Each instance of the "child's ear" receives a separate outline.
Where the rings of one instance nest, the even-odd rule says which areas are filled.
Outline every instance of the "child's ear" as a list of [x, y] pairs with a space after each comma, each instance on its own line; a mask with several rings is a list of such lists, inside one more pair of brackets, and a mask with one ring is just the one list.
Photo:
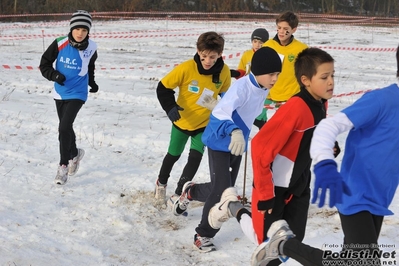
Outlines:
[[301, 83], [306, 87], [310, 86], [310, 79], [304, 75], [302, 75], [301, 78]]

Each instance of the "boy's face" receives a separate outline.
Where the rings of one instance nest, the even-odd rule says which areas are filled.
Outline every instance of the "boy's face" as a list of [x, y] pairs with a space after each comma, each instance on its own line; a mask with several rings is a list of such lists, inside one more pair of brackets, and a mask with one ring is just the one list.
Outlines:
[[274, 72], [276, 73], [272, 73], [255, 76], [257, 82], [265, 88], [267, 89], [271, 89], [273, 87], [277, 80], [280, 73], [281, 72]]
[[304, 85], [311, 95], [317, 100], [325, 99], [327, 100], [333, 97], [334, 83], [334, 75], [335, 71], [333, 62], [328, 63], [323, 63], [317, 67], [317, 73], [310, 79], [304, 76], [302, 76], [301, 80]]
[[214, 51], [199, 51], [197, 50], [198, 55], [199, 55], [202, 66], [205, 70], [209, 70], [215, 64], [217, 60], [221, 55]]
[[295, 32], [298, 29], [296, 28], [291, 28], [288, 23], [289, 22], [282, 21], [277, 24], [277, 34], [281, 44], [284, 45], [288, 44], [289, 41], [291, 37]]
[[81, 42], [86, 38], [88, 34], [88, 30], [84, 28], [76, 28], [72, 30], [72, 36], [76, 42]]
[[262, 46], [264, 42], [261, 42], [263, 41], [257, 39], [253, 39], [252, 42], [252, 48], [255, 52], [262, 47]]

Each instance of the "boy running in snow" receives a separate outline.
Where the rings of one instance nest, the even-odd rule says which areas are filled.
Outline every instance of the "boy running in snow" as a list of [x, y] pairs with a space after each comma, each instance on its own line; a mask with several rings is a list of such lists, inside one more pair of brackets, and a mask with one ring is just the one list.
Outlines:
[[[281, 219], [286, 219], [296, 236], [300, 241], [304, 238], [310, 198], [311, 160], [309, 152], [312, 135], [316, 126], [326, 115], [325, 102], [333, 96], [334, 82], [334, 59], [326, 52], [317, 48], [308, 48], [300, 52], [295, 63], [295, 74], [301, 86], [300, 92], [287, 101], [261, 129], [252, 140], [251, 150], [253, 171], [252, 212], [246, 209], [237, 199], [237, 195], [233, 187], [226, 189], [223, 194], [219, 203], [212, 208], [209, 213], [209, 223], [212, 228], [219, 229], [224, 221], [231, 217], [236, 217], [244, 232], [257, 246], [267, 239], [266, 233], [274, 222]], [[269, 265], [278, 265], [282, 262], [277, 259]], [[334, 144], [330, 149], [333, 155]]]
[[[269, 40], [262, 45], [273, 48], [279, 55], [283, 57], [283, 62], [282, 71], [280, 77], [268, 96], [265, 105], [270, 105], [277, 108], [286, 102], [287, 100], [300, 91], [300, 87], [295, 76], [294, 65], [296, 57], [303, 49], [307, 48], [307, 45], [295, 39], [293, 34], [296, 32], [299, 22], [297, 15], [292, 12], [286, 11], [276, 18], [277, 33], [274, 38]], [[264, 119], [267, 120], [266, 113]]]
[[[269, 34], [267, 30], [263, 28], [259, 28], [252, 31], [251, 37], [252, 49], [245, 51], [242, 56], [236, 71], [231, 69], [231, 76], [237, 79], [241, 78], [245, 75], [249, 74], [250, 70], [251, 62], [253, 55], [257, 50], [261, 48], [264, 43], [269, 39]], [[266, 121], [266, 109], [262, 109], [262, 113], [256, 118], [253, 124], [259, 128], [259, 129], [263, 126]]]
[[269, 39], [269, 34], [267, 30], [263, 28], [258, 28], [253, 31], [251, 35], [251, 39], [252, 49], [244, 51], [243, 55], [241, 57], [240, 61], [236, 70], [231, 69], [231, 76], [237, 79], [249, 74], [250, 72], [251, 61], [254, 53], [261, 48], [264, 43]]
[[[94, 80], [94, 76], [95, 62], [97, 58], [97, 47], [96, 43], [89, 39], [89, 33], [92, 23], [92, 17], [87, 11], [79, 10], [73, 14], [70, 23], [70, 33], [66, 36], [60, 37], [53, 41], [53, 42], [42, 55], [39, 68], [43, 76], [47, 79], [55, 82], [53, 91], [59, 122], [59, 140], [60, 160], [55, 179], [55, 183], [61, 185], [65, 184], [69, 176], [76, 174], [79, 164], [85, 153], [83, 149], [76, 147], [76, 137], [73, 128], [74, 121], [79, 111], [88, 97], [88, 85], [91, 87], [90, 92], [94, 93], [98, 91], [98, 86]], [[53, 66], [54, 61], [56, 61], [55, 68]]]
[[[384, 216], [394, 214], [388, 209], [392, 201], [399, 183], [399, 125], [397, 121], [399, 116], [399, 82], [386, 87], [366, 93], [351, 105], [332, 117], [327, 118], [320, 122], [316, 129], [312, 140], [310, 152], [314, 161], [315, 185], [313, 193], [312, 204], [319, 200], [318, 207], [323, 207], [327, 190], [329, 190], [329, 207], [337, 206], [344, 235], [344, 243], [346, 247], [351, 247], [351, 253], [359, 256], [345, 259], [346, 265], [380, 265], [379, 258], [366, 258], [360, 254], [373, 254], [378, 253], [378, 240]], [[261, 244], [254, 256], [265, 265], [278, 256], [289, 256], [304, 265], [325, 265], [335, 259], [327, 256], [322, 250], [311, 247], [300, 242], [292, 233], [284, 220], [279, 220], [268, 233], [269, 241]], [[345, 146], [345, 152], [339, 173], [331, 149], [338, 135], [349, 131]], [[397, 70], [396, 78], [399, 78], [399, 45], [396, 52]]]
[[[204, 145], [201, 140], [202, 135], [205, 128], [209, 121], [210, 112], [207, 103], [203, 104], [204, 99], [216, 101], [217, 96], [227, 91], [231, 83], [230, 70], [223, 60], [222, 55], [225, 42], [223, 36], [215, 32], [205, 32], [198, 37], [197, 44], [197, 51], [193, 58], [178, 65], [160, 81], [156, 90], [158, 99], [163, 109], [172, 123], [172, 127], [168, 151], [163, 160], [156, 183], [155, 196], [158, 204], [163, 205], [165, 202], [167, 183], [174, 165], [180, 157], [189, 138], [191, 138], [190, 150], [187, 163], [184, 168], [176, 187], [175, 194], [180, 195], [184, 184], [192, 180], [199, 167], [204, 151]], [[174, 94], [176, 88], [179, 88], [179, 94], [176, 101]]]
[[281, 70], [281, 60], [278, 54], [272, 49], [268, 47], [263, 47], [254, 53], [251, 64], [251, 73], [233, 83], [227, 92], [214, 108], [211, 114], [210, 120], [201, 139], [208, 148], [208, 154], [211, 183], [196, 184], [189, 182], [184, 185], [182, 194], [176, 202], [174, 212], [179, 214], [185, 211], [190, 200], [197, 200], [201, 201], [206, 200], [203, 209], [201, 221], [196, 230], [194, 237], [194, 244], [197, 249], [202, 252], [208, 252], [216, 250], [212, 240], [219, 230], [212, 228], [208, 222], [208, 215], [210, 208], [216, 204], [220, 199], [222, 193], [227, 188], [235, 185], [236, 180], [240, 165], [242, 155], [246, 149], [251, 128], [254, 120], [261, 111], [263, 107], [264, 100], [268, 93], [275, 83]]

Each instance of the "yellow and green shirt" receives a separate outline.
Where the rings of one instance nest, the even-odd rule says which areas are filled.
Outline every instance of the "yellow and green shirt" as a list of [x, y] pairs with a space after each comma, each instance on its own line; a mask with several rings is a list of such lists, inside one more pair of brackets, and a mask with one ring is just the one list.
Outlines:
[[184, 108], [184, 111], [180, 111], [181, 119], [173, 123], [181, 129], [191, 131], [206, 127], [209, 121], [211, 111], [197, 103], [201, 95], [206, 89], [212, 91], [215, 99], [217, 98], [217, 95], [226, 92], [230, 86], [231, 82], [230, 69], [225, 63], [220, 74], [218, 83], [213, 83], [212, 80], [213, 75], [201, 75], [198, 71], [197, 65], [194, 59], [190, 59], [177, 66], [161, 80], [162, 84], [168, 89], [174, 90], [174, 89], [178, 88], [178, 96], [176, 102], [180, 107]]
[[254, 54], [254, 50], [252, 49], [248, 50], [246, 50], [243, 54], [241, 58], [238, 66], [237, 69], [245, 71], [245, 75], [248, 75], [250, 71], [251, 63], [252, 58]]
[[286, 101], [294, 95], [300, 91], [300, 87], [296, 79], [294, 68], [294, 64], [297, 56], [301, 51], [308, 47], [307, 45], [299, 41], [294, 38], [291, 43], [286, 46], [282, 46], [279, 42], [274, 39], [271, 39], [264, 43], [263, 46], [267, 46], [272, 48], [281, 56], [283, 56], [282, 67], [282, 71], [279, 76], [277, 81], [270, 91], [268, 98], [274, 101]]

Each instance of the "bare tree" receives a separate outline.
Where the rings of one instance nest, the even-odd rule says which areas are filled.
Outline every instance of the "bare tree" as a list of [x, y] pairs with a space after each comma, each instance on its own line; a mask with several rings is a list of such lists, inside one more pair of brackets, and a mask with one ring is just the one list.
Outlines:
[[259, 0], [255, 1], [249, 0], [221, 0], [217, 1], [211, 0], [109, 0], [0, 0], [0, 10], [1, 14], [42, 13], [70, 13], [78, 9], [85, 9], [89, 11], [107, 12], [108, 11], [173, 11], [222, 12], [281, 12], [289, 10], [296, 12], [318, 12], [334, 14], [356, 14], [360, 15], [371, 14], [375, 16], [398, 16], [399, 12], [399, 0], [291, 0]]

